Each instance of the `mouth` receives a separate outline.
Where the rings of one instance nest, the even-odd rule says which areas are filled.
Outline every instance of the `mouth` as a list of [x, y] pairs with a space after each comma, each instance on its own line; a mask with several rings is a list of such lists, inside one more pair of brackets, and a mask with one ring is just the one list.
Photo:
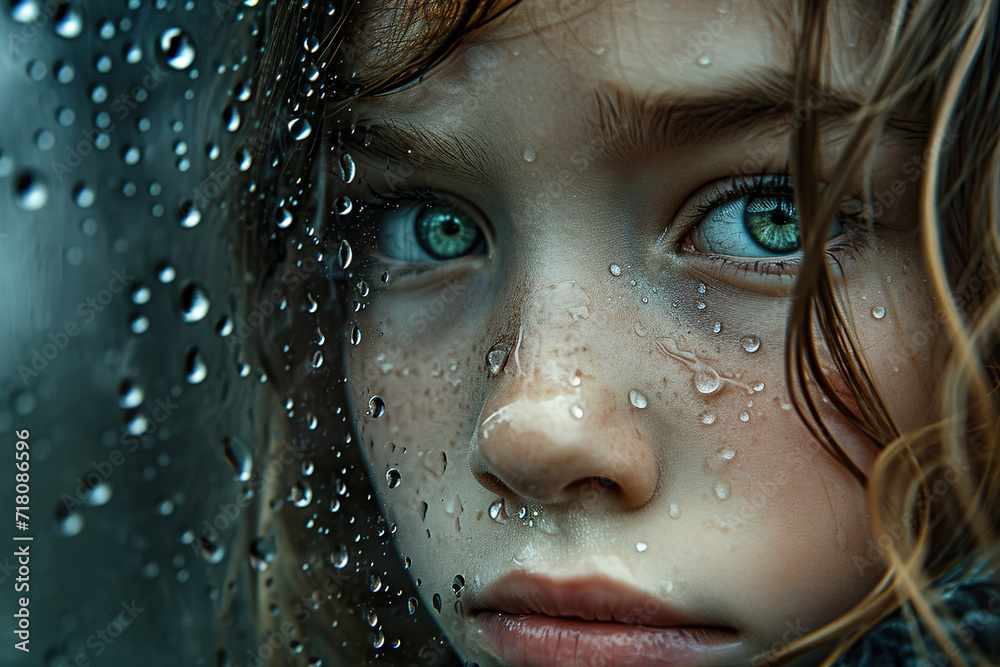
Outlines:
[[740, 643], [736, 629], [715, 624], [670, 606], [662, 600], [602, 577], [577, 578], [557, 581], [543, 576], [519, 572], [504, 577], [480, 593], [473, 615], [481, 644], [505, 663], [519, 667], [663, 667], [677, 665], [717, 664], [732, 656]]

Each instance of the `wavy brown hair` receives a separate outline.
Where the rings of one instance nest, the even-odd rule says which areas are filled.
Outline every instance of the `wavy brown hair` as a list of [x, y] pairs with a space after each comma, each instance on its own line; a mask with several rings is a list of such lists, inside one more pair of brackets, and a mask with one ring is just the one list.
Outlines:
[[[822, 447], [852, 473], [865, 490], [885, 573], [879, 585], [846, 614], [770, 656], [769, 662], [787, 662], [823, 646], [832, 646], [827, 664], [881, 620], [901, 608], [942, 646], [961, 641], [935, 582], [968, 558], [990, 559], [998, 548], [998, 434], [1000, 430], [1000, 279], [1000, 98], [997, 0], [903, 1], [874, 3], [884, 35], [877, 47], [870, 96], [859, 109], [846, 112], [853, 131], [828, 184], [820, 184], [820, 119], [809, 115], [794, 127], [790, 150], [804, 254], [787, 331], [786, 372], [797, 410]], [[272, 223], [287, 198], [306, 219], [318, 219], [332, 207], [332, 189], [309, 184], [323, 183], [322, 139], [335, 146], [345, 130], [340, 119], [353, 100], [416, 84], [465, 40], [518, 1], [402, 0], [398, 2], [278, 3], [268, 8], [258, 81], [270, 82], [252, 112], [266, 147], [249, 174], [256, 186], [243, 200], [245, 224], [240, 230], [241, 269], [251, 276], [243, 300], [246, 304], [275, 284], [278, 267], [303, 256], [290, 247], [290, 235]], [[837, 296], [837, 286], [824, 245], [852, 178], [871, 171], [870, 159], [893, 110], [903, 105], [924, 110], [929, 119], [919, 205], [921, 238], [938, 305], [938, 319], [906, 340], [903, 355], [919, 354], [933, 339], [943, 338], [949, 353], [938, 388], [939, 416], [917, 432], [903, 432], [893, 418]], [[367, 529], [381, 536], [352, 550], [355, 577], [339, 582], [336, 595], [322, 592], [322, 567], [308, 556], [360, 534], [358, 526], [335, 525], [327, 544], [301, 539], [271, 513], [252, 530], [274, 530], [278, 534], [280, 563], [314, 562], [313, 568], [285, 567], [259, 582], [258, 616], [262, 634], [304, 597], [314, 612], [292, 624], [350, 665], [375, 660], [381, 647], [371, 637], [370, 577], [388, 573], [393, 555], [389, 531], [375, 519]], [[792, 108], [808, 108], [810, 90], [822, 89], [828, 78], [832, 6], [822, 0], [797, 3], [796, 95]], [[881, 449], [869, 475], [850, 459], [820, 415], [825, 399]], [[270, 372], [274, 394], [264, 396], [264, 416], [296, 385], [270, 356], [276, 337], [261, 333], [245, 350]], [[353, 485], [356, 516], [373, 516], [373, 495], [358, 458], [342, 447], [344, 479]], [[350, 425], [332, 408], [329, 436], [350, 441]], [[304, 118], [313, 126], [309, 141], [289, 140], [287, 128]], [[322, 277], [315, 289], [333, 305], [342, 299]], [[296, 471], [287, 471], [270, 482], [285, 491], [296, 482]], [[273, 457], [276, 438], [261, 436]], [[392, 663], [407, 664], [404, 651], [393, 654]], [[965, 664], [959, 655], [948, 656], [954, 664]]]

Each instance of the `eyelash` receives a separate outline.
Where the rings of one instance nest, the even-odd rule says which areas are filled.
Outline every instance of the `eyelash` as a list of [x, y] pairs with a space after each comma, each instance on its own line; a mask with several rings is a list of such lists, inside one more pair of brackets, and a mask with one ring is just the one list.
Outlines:
[[[678, 251], [684, 244], [690, 244], [689, 238], [692, 233], [711, 211], [749, 195], [767, 195], [793, 197], [794, 192], [789, 174], [771, 174], [762, 172], [747, 178], [714, 184], [711, 193], [702, 201], [693, 206], [693, 211], [678, 244]], [[724, 269], [737, 275], [748, 273], [792, 276], [801, 262], [801, 257], [768, 259], [760, 258], [750, 258], [740, 259], [725, 255], [701, 253], [693, 249], [687, 252], [701, 254], [717, 269]], [[827, 253], [834, 255], [855, 252], [865, 244], [874, 225], [862, 213], [849, 213], [842, 208], [837, 215], [837, 221], [841, 226], [846, 239], [827, 246]], [[668, 227], [663, 236], [670, 232]], [[860, 196], [853, 199], [860, 202]]]

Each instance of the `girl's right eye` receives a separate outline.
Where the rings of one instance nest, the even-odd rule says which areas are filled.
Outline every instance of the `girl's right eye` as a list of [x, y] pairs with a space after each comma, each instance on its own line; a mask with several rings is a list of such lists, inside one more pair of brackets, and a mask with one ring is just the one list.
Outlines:
[[390, 257], [402, 261], [420, 263], [440, 263], [475, 254], [486, 254], [486, 244], [482, 229], [473, 216], [461, 207], [446, 201], [427, 200], [391, 204], [379, 216], [378, 246], [381, 252]]

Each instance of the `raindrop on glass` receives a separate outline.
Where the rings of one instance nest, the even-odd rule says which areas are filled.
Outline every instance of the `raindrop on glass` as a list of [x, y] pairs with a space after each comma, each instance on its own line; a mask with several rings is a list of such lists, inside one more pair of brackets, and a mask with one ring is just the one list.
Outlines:
[[93, 205], [96, 199], [96, 194], [94, 190], [82, 183], [75, 185], [73, 192], [73, 199], [77, 206], [81, 208], [87, 208]]
[[185, 322], [196, 322], [202, 320], [207, 314], [209, 309], [210, 303], [207, 293], [203, 288], [196, 284], [192, 283], [185, 287], [181, 294], [181, 309], [182, 317]]
[[77, 38], [81, 33], [83, 29], [83, 20], [81, 15], [77, 9], [68, 3], [60, 3], [57, 8], [54, 16], [55, 20], [55, 32], [62, 37], [69, 39]]
[[251, 567], [258, 572], [262, 572], [266, 571], [270, 563], [275, 559], [277, 550], [277, 542], [272, 538], [258, 537], [251, 542], [248, 555]]
[[387, 471], [386, 476], [387, 484], [390, 489], [394, 489], [400, 484], [401, 480], [401, 474], [396, 468], [392, 468]]
[[342, 569], [347, 565], [349, 558], [347, 548], [343, 545], [339, 545], [337, 549], [330, 555], [331, 562], [336, 569]]
[[338, 252], [338, 264], [341, 269], [346, 269], [350, 266], [353, 259], [353, 249], [346, 239], [342, 240]]
[[303, 508], [308, 506], [312, 500], [313, 494], [311, 487], [304, 482], [297, 482], [291, 489], [287, 500], [294, 503], [297, 507]]
[[466, 582], [464, 577], [461, 574], [454, 576], [452, 584], [452, 589], [455, 595], [458, 596], [464, 587]]
[[132, 380], [126, 379], [119, 384], [119, 406], [125, 409], [131, 409], [136, 408], [141, 405], [144, 399], [144, 390]]
[[190, 67], [194, 60], [196, 52], [190, 37], [179, 28], [171, 27], [162, 33], [160, 39], [160, 48], [166, 57], [168, 65], [174, 69], [181, 70]]
[[200, 210], [195, 207], [191, 201], [184, 201], [180, 206], [178, 211], [180, 226], [184, 228], [192, 228], [198, 225], [203, 217]]
[[706, 67], [710, 65], [712, 61], [712, 54], [708, 52], [701, 54], [697, 60], [697, 61], [700, 66]]
[[230, 465], [234, 473], [235, 477], [238, 481], [246, 481], [250, 480], [253, 470], [253, 457], [248, 447], [243, 444], [241, 440], [233, 438], [227, 437], [222, 439], [223, 451], [223, 456]]
[[341, 176], [345, 184], [350, 184], [355, 177], [356, 171], [356, 166], [354, 160], [348, 153], [345, 153], [341, 156], [339, 164], [340, 164]]
[[291, 133], [294, 140], [301, 141], [309, 137], [311, 134], [312, 129], [310, 123], [305, 118], [297, 118], [289, 122], [288, 128]]
[[371, 397], [368, 404], [368, 414], [373, 418], [379, 418], [385, 413], [385, 402], [381, 397], [376, 395]]
[[141, 315], [135, 315], [130, 318], [129, 327], [132, 332], [136, 334], [140, 334], [144, 333], [149, 329], [150, 323], [148, 317]]
[[18, 204], [21, 208], [30, 211], [37, 211], [44, 207], [47, 202], [48, 196], [48, 190], [46, 185], [34, 174], [30, 172], [25, 172], [16, 178], [14, 183], [15, 197]]
[[350, 214], [353, 209], [353, 201], [347, 196], [345, 195], [338, 198], [335, 203], [335, 210], [337, 214], [342, 216]]
[[284, 207], [279, 210], [277, 225], [281, 229], [288, 228], [293, 222], [293, 216], [290, 210]]
[[351, 342], [354, 346], [360, 344], [361, 340], [361, 332], [358, 326], [354, 326], [351, 333]]
[[435, 610], [439, 613], [441, 612], [441, 608], [442, 602], [440, 594], [435, 593], [432, 597], [432, 605]]
[[234, 132], [239, 129], [241, 122], [241, 118], [238, 110], [233, 105], [228, 105], [223, 110], [222, 115], [223, 125], [227, 131]]
[[208, 371], [207, 366], [201, 354], [196, 348], [192, 348], [186, 355], [184, 363], [184, 370], [186, 381], [190, 384], [199, 384], [207, 377]]
[[13, 0], [11, 7], [11, 14], [13, 19], [18, 22], [27, 24], [35, 21], [41, 15], [41, 8], [39, 4], [36, 0]]
[[168, 264], [162, 264], [157, 271], [157, 277], [160, 282], [164, 284], [172, 283], [176, 277], [176, 271], [172, 265]]

